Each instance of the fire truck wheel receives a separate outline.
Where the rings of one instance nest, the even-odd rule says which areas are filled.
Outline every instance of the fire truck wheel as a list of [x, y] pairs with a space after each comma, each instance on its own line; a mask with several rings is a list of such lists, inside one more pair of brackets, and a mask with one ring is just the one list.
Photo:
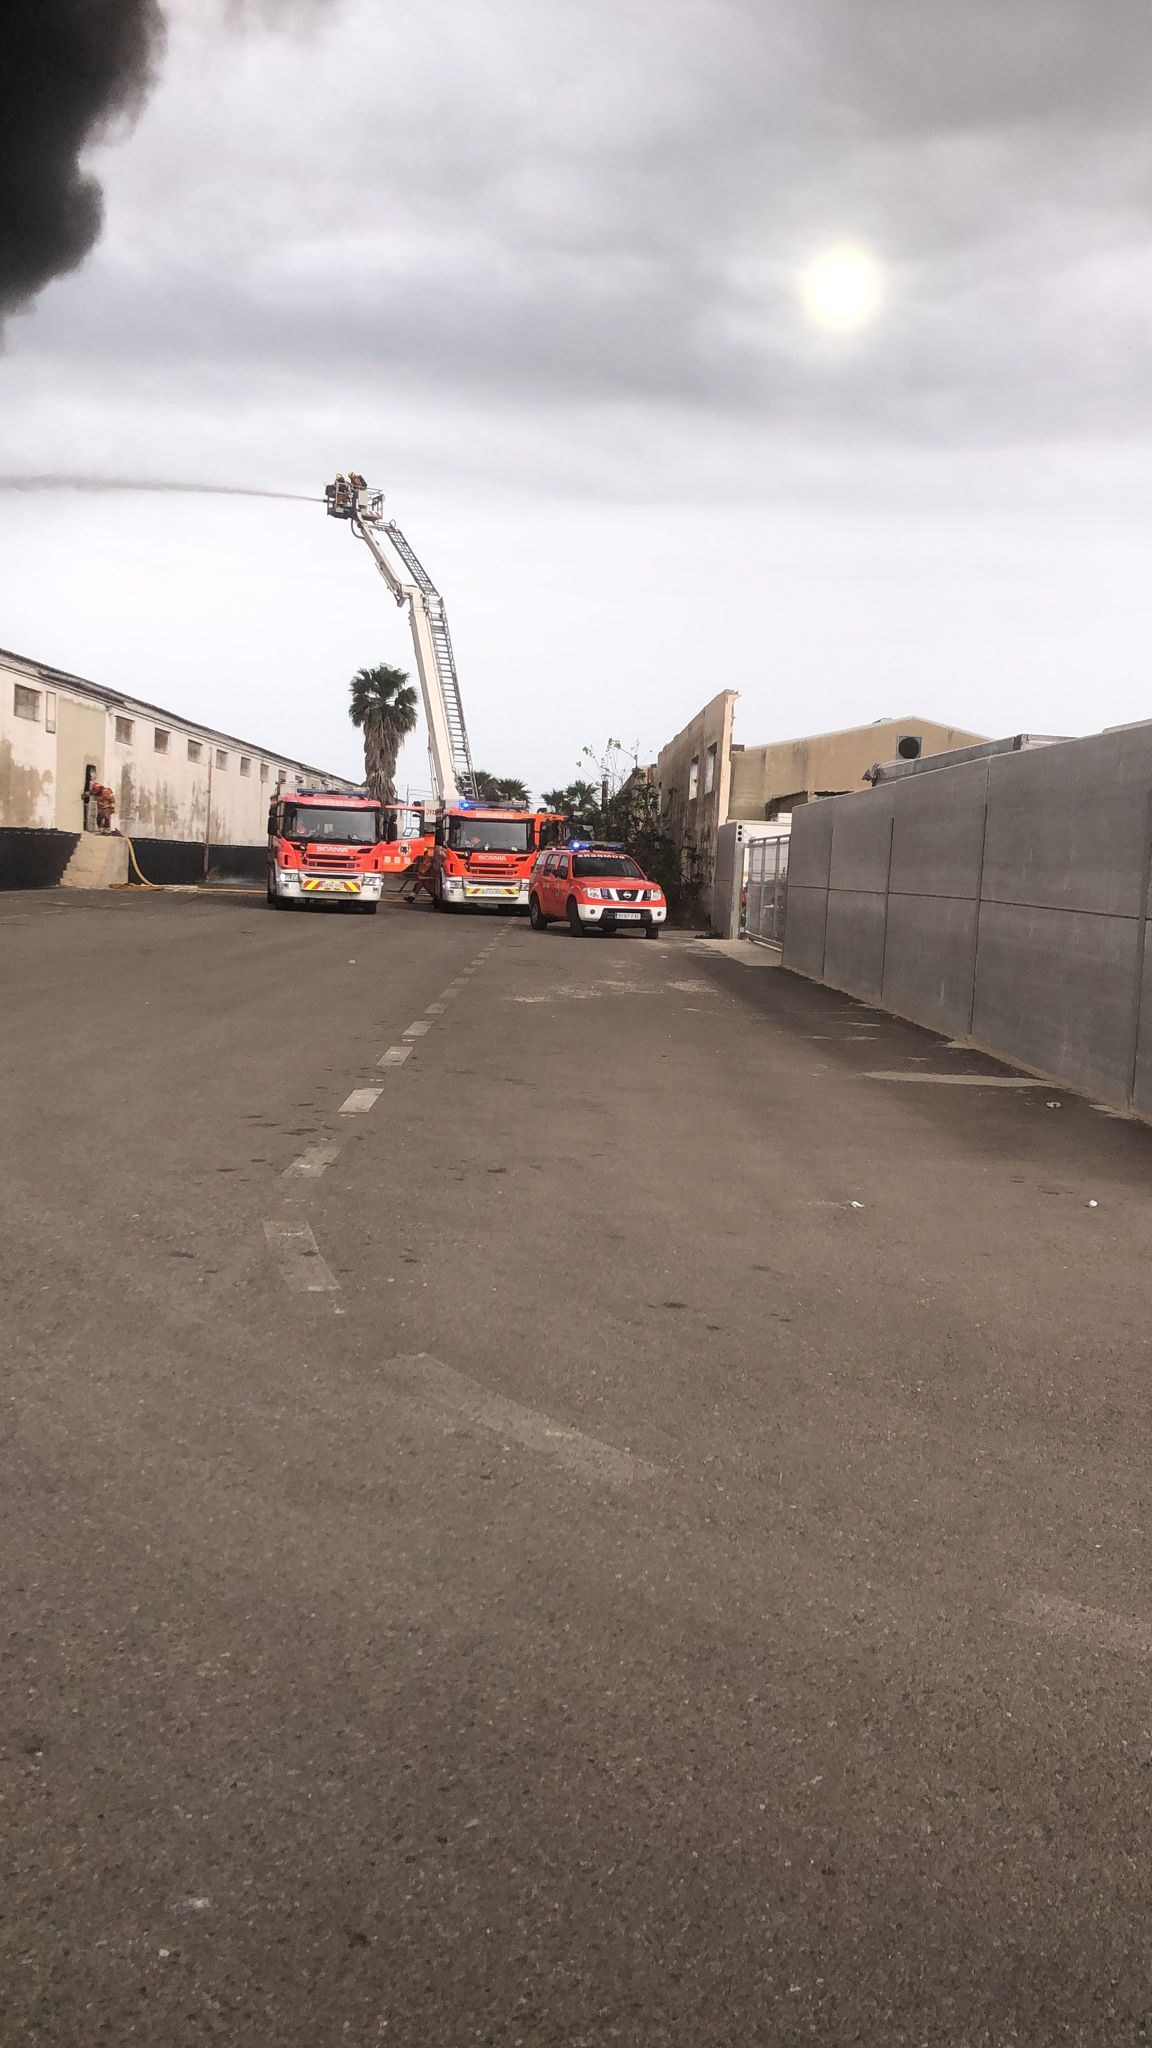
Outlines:
[[646, 929], [646, 936], [650, 939], [659, 939], [661, 935], [661, 928], [658, 924], [652, 923]]
[[585, 926], [580, 918], [578, 908], [574, 898], [568, 900], [567, 909], [567, 915], [571, 936], [582, 938], [585, 934]]
[[356, 906], [360, 914], [371, 915], [375, 915], [378, 909], [378, 905], [375, 901], [368, 903], [362, 903]]

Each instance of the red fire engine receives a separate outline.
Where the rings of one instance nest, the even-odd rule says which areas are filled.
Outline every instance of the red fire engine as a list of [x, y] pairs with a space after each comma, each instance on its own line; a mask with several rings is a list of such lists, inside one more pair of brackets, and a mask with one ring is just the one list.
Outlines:
[[379, 805], [365, 793], [317, 789], [280, 790], [268, 809], [267, 901], [277, 909], [336, 898], [348, 906], [373, 915], [378, 906], [391, 851]]
[[499, 807], [463, 800], [445, 809], [438, 821], [430, 871], [424, 883], [437, 909], [514, 906], [526, 911], [529, 903], [529, 877], [540, 850], [559, 840], [566, 821], [560, 813]]

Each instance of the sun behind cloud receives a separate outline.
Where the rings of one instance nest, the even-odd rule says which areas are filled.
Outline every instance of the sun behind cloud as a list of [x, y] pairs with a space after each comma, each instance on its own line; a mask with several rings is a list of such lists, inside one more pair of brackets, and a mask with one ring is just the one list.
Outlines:
[[880, 312], [883, 296], [881, 273], [875, 259], [862, 247], [843, 245], [825, 250], [813, 258], [803, 271], [800, 281], [800, 298], [807, 316], [816, 325], [827, 330], [850, 331], [867, 326]]

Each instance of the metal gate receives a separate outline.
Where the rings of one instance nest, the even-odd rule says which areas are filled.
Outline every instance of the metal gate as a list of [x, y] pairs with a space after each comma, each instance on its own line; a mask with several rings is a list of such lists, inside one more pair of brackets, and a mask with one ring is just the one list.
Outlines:
[[741, 931], [744, 937], [776, 945], [781, 945], [784, 939], [789, 838], [752, 839], [746, 846], [745, 884], [742, 893]]

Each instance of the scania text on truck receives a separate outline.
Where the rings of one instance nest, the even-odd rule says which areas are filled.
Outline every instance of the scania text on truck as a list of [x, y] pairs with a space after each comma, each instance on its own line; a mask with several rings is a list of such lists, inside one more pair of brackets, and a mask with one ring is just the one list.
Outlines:
[[385, 872], [399, 872], [400, 842], [384, 837], [388, 824], [378, 803], [369, 796], [319, 790], [281, 791], [270, 805], [268, 823], [267, 901], [276, 909], [334, 899], [365, 913], [374, 914], [379, 904]]

